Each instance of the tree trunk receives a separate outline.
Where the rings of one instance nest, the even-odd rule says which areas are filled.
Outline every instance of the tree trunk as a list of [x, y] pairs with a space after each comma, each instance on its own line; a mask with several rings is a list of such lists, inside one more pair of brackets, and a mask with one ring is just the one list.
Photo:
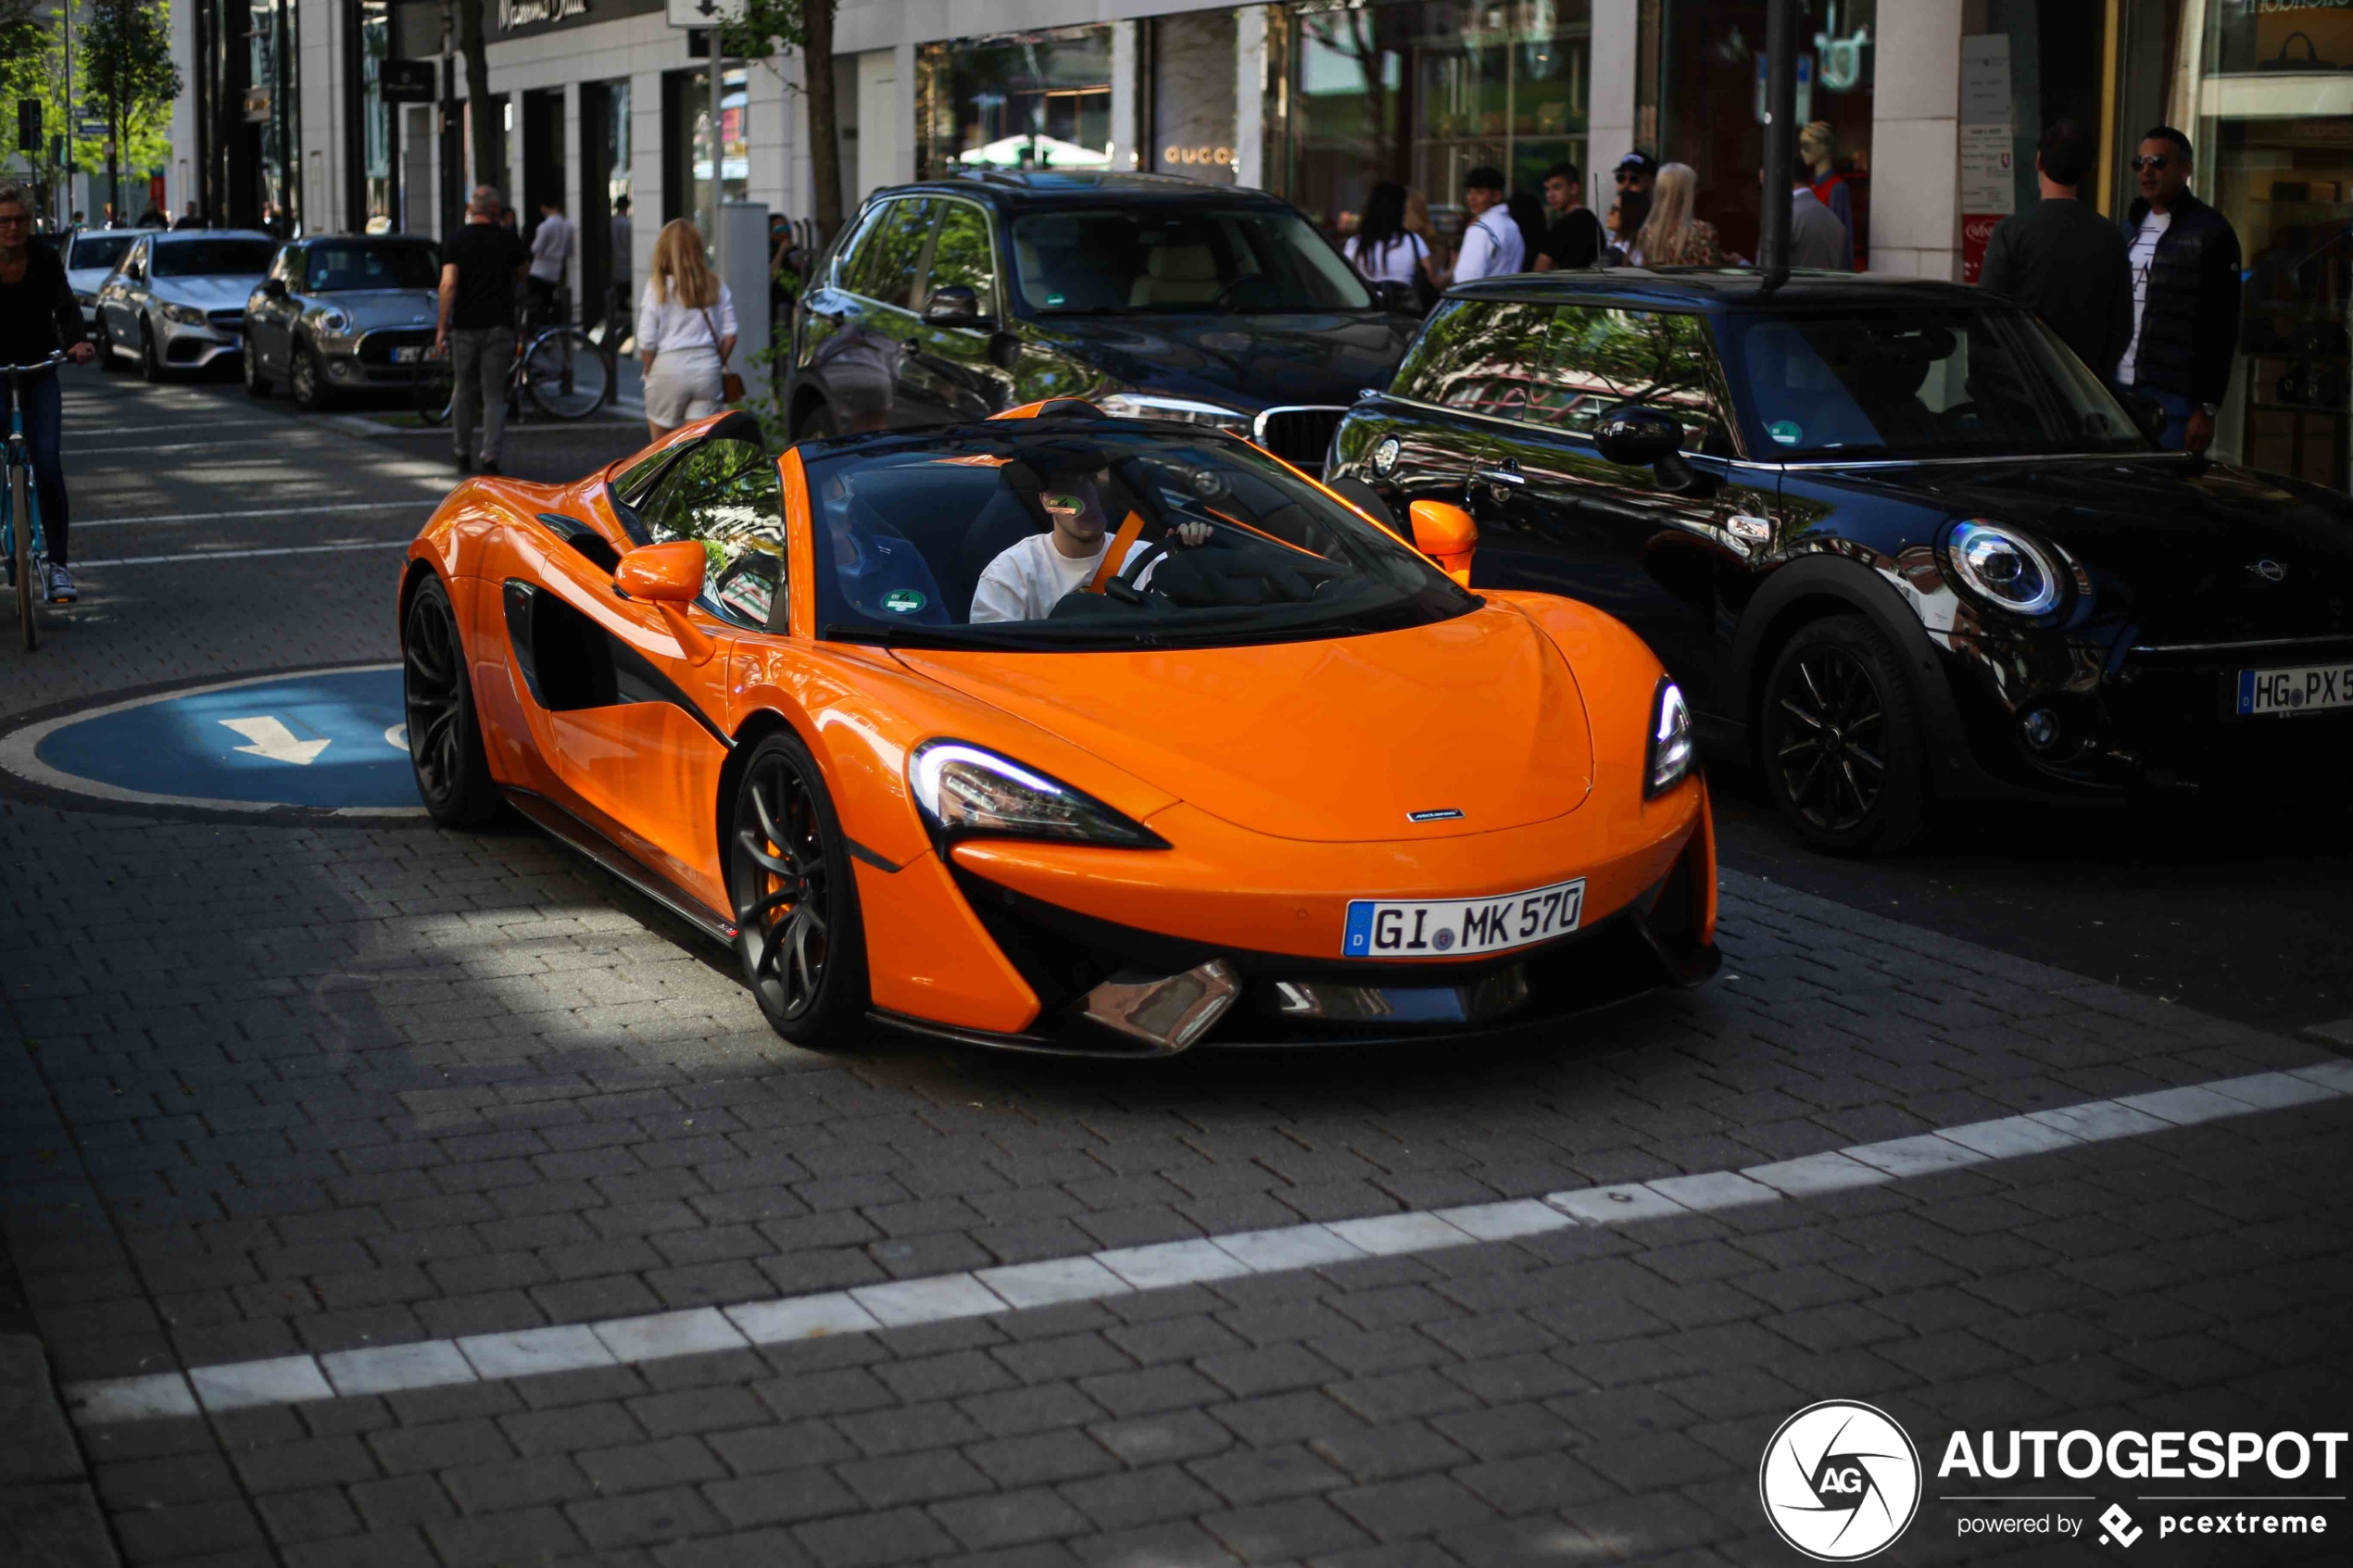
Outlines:
[[[489, 84], [483, 12], [485, 0], [458, 0], [459, 44], [464, 60], [467, 101], [473, 148], [473, 183], [501, 187], [505, 177], [503, 152], [504, 119], [499, 100], [493, 97]], [[514, 193], [501, 190], [502, 198], [513, 206]]]
[[835, 0], [808, 0], [805, 17], [806, 39], [803, 51], [815, 222], [820, 230], [820, 243], [830, 241], [840, 228], [844, 209], [833, 60]]

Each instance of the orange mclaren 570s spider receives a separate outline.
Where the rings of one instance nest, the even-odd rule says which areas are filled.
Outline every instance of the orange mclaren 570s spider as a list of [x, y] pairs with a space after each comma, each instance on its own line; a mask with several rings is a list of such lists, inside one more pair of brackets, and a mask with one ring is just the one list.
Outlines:
[[422, 799], [444, 826], [486, 824], [509, 805], [736, 950], [759, 1008], [788, 1041], [850, 1047], [871, 1022], [992, 1047], [1091, 1055], [1168, 1055], [1196, 1046], [1430, 1041], [1520, 1030], [1715, 971], [1716, 865], [1709, 803], [1683, 697], [1637, 635], [1590, 606], [1548, 595], [1468, 591], [1474, 527], [1459, 508], [1424, 501], [1399, 525], [1368, 495], [1351, 502], [1246, 441], [1196, 425], [1106, 418], [1089, 405], [1061, 401], [974, 423], [804, 441], [777, 456], [740, 411], [701, 421], [572, 485], [478, 478], [455, 489], [412, 545], [398, 590], [408, 727]]

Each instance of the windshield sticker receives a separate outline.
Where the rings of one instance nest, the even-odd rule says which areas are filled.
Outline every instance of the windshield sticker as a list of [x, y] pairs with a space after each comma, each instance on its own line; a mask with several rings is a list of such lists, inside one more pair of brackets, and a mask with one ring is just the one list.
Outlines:
[[1801, 441], [1803, 434], [1802, 427], [1793, 420], [1777, 420], [1768, 426], [1768, 433], [1777, 443], [1783, 445], [1795, 445]]
[[921, 611], [927, 603], [926, 596], [918, 590], [901, 588], [890, 591], [883, 597], [882, 606], [885, 609], [895, 614], [912, 614]]
[[1063, 305], [1065, 301], [1064, 294], [1058, 293], [1051, 293], [1047, 295], [1046, 304], [1050, 307], [1058, 307]]

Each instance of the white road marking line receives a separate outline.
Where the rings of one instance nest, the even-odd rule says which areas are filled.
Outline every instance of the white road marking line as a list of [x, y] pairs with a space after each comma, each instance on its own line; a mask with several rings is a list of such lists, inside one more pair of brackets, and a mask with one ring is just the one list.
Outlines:
[[934, 1323], [1211, 1280], [1429, 1251], [1585, 1225], [1605, 1225], [1765, 1203], [2168, 1130], [2282, 1107], [2353, 1098], [2353, 1061], [2332, 1060], [2014, 1116], [1731, 1172], [1704, 1173], [1519, 1199], [1207, 1237], [775, 1299], [321, 1355], [280, 1358], [66, 1385], [63, 1396], [77, 1424], [86, 1426], [400, 1388], [443, 1386]]
[[217, 450], [223, 447], [249, 445], [283, 445], [287, 440], [283, 432], [268, 435], [241, 438], [209, 438], [205, 440], [165, 444], [145, 443], [128, 445], [106, 446], [76, 445], [69, 449], [74, 456], [118, 455], [127, 453], [158, 453], [197, 450]]
[[385, 510], [411, 508], [430, 508], [438, 505], [440, 497], [421, 497], [411, 500], [395, 500], [363, 503], [308, 504], [297, 501], [273, 508], [163, 515], [155, 517], [123, 517], [72, 521], [71, 527], [76, 533], [94, 528], [130, 526], [178, 526], [195, 522], [263, 518], [296, 521], [317, 514]]
[[276, 547], [218, 551], [191, 551], [176, 554], [74, 561], [73, 570], [78, 572], [115, 567], [162, 564], [184, 564], [230, 559], [305, 555], [408, 546], [414, 539], [405, 538], [318, 546]]

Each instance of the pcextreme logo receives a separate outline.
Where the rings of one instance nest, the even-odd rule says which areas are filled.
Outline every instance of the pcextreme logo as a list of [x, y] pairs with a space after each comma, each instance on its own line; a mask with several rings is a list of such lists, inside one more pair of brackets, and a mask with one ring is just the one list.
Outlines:
[[1844, 1562], [1870, 1557], [1894, 1542], [1910, 1524], [1920, 1501], [1922, 1469], [1917, 1450], [1903, 1428], [1884, 1412], [1866, 1403], [1832, 1399], [1807, 1406], [1785, 1421], [1768, 1442], [1759, 1471], [1760, 1498], [1769, 1524], [1792, 1548], [1817, 1561]]

